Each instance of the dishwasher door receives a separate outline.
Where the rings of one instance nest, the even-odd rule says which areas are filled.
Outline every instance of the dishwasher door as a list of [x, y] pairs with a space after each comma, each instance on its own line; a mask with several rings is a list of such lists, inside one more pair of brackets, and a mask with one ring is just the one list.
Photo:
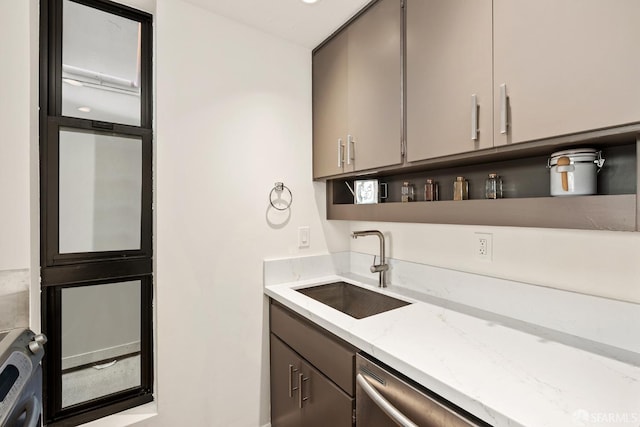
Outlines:
[[440, 402], [397, 376], [370, 359], [358, 353], [356, 363], [356, 427], [393, 427], [397, 426], [410, 427], [478, 427], [489, 425], [468, 414], [462, 414], [462, 410], [458, 409], [444, 401]]

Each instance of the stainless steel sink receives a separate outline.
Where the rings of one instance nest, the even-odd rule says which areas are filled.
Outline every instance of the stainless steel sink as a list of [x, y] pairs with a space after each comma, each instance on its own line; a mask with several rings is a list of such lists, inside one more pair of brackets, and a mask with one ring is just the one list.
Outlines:
[[410, 304], [409, 302], [404, 301], [355, 286], [341, 281], [302, 289], [297, 289], [297, 291], [313, 299], [329, 306], [357, 319], [361, 319]]

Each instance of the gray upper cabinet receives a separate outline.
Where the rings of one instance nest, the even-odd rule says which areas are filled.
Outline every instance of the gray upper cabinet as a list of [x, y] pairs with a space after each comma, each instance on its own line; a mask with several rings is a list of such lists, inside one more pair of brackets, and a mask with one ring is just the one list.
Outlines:
[[637, 73], [640, 68], [640, 55], [630, 54], [629, 41], [640, 40], [640, 3], [636, 0], [543, 0], [532, 2], [505, 0], [407, 0], [407, 53], [406, 58], [407, 134], [407, 161], [412, 162], [483, 149], [591, 131], [640, 122], [640, 84]]
[[410, 162], [493, 147], [492, 45], [492, 0], [408, 0], [406, 31], [407, 160]]
[[[398, 10], [399, 0], [380, 0], [314, 53], [314, 178], [330, 178], [327, 195], [328, 219], [622, 230], [640, 230], [640, 78], [640, 57], [634, 48], [640, 38], [640, 0], [404, 0], [404, 26]], [[610, 155], [598, 180], [598, 195], [565, 198], [549, 197], [547, 161], [550, 153], [579, 146], [596, 147]], [[469, 200], [461, 203], [451, 201], [451, 182], [459, 174], [472, 177], [472, 199], [483, 199], [484, 178], [496, 170], [505, 178], [505, 201]], [[355, 205], [343, 179], [360, 175], [363, 170], [387, 183], [390, 196], [381, 204]], [[422, 182], [429, 177], [440, 182], [440, 203], [399, 203], [402, 181]], [[401, 132], [399, 113], [404, 121], [404, 157], [394, 143]], [[404, 99], [399, 98], [397, 73], [404, 73]], [[404, 47], [404, 68], [397, 59]], [[395, 37], [404, 29], [405, 44]], [[530, 184], [535, 176], [535, 190]]]
[[[495, 145], [503, 145], [627, 124], [640, 121], [640, 81], [637, 74], [640, 69], [640, 56], [631, 48], [640, 38], [640, 2], [636, 0], [542, 0], [532, 1], [494, 0], [494, 115]], [[505, 118], [509, 125], [504, 128]]]
[[348, 172], [369, 170], [373, 168], [401, 164], [402, 122], [401, 116], [402, 92], [401, 44], [402, 24], [402, 9], [400, 0], [380, 0], [374, 4], [339, 33], [314, 52], [313, 63], [313, 178], [322, 178]]
[[347, 32], [343, 31], [327, 43], [313, 55], [313, 173], [315, 178], [339, 174], [353, 170], [352, 163], [347, 167], [345, 160], [346, 153], [344, 152], [348, 126], [347, 121]]

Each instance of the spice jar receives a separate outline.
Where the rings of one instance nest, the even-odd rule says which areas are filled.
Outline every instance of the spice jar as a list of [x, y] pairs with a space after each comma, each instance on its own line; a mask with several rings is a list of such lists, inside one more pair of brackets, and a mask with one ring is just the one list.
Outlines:
[[438, 183], [436, 182], [432, 179], [427, 179], [425, 184], [424, 191], [424, 200], [427, 201], [436, 201], [439, 199], [438, 190]]
[[415, 200], [415, 189], [413, 185], [414, 184], [408, 183], [410, 182], [405, 181], [401, 189], [401, 202], [405, 203], [407, 202], [411, 202]]
[[503, 197], [502, 186], [502, 180], [497, 173], [490, 173], [485, 181], [485, 195], [486, 199], [499, 199]]
[[453, 200], [468, 200], [468, 181], [466, 181], [464, 177], [458, 176], [454, 182], [453, 190]]

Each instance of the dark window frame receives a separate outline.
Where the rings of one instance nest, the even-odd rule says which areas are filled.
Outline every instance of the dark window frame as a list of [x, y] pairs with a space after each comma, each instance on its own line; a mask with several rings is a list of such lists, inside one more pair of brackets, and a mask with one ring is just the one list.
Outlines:
[[[142, 24], [141, 63], [140, 126], [135, 126], [62, 116], [62, 0], [40, 1], [40, 148], [41, 272], [42, 330], [49, 337], [44, 360], [44, 424], [52, 426], [74, 426], [153, 401], [153, 337], [152, 188], [152, 143], [153, 139], [152, 124], [153, 109], [152, 100], [152, 15], [106, 0], [69, 0], [80, 4], [137, 21]], [[59, 254], [59, 200], [59, 131], [61, 127], [119, 136], [131, 136], [140, 138], [142, 142], [142, 208], [140, 249], [132, 250]], [[70, 287], [105, 284], [130, 280], [141, 280], [141, 383], [140, 387], [62, 409], [61, 352], [61, 300], [62, 290]]]
[[[43, 313], [47, 314], [43, 321], [49, 328], [48, 333], [60, 338], [62, 331], [61, 318], [59, 309], [62, 304], [62, 290], [70, 288], [91, 285], [106, 285], [123, 281], [131, 281], [140, 280], [141, 286], [140, 328], [141, 338], [140, 354], [141, 358], [141, 387], [116, 393], [62, 409], [62, 361], [61, 357], [62, 351], [60, 339], [51, 339], [47, 342], [45, 355], [56, 356], [46, 358], [44, 365], [44, 405], [45, 413], [44, 424], [50, 426], [73, 426], [87, 422], [153, 401], [153, 356], [152, 323], [146, 319], [152, 319], [152, 307], [149, 303], [153, 297], [153, 288], [152, 275], [127, 276], [116, 280], [110, 279], [61, 285], [52, 285], [43, 292]], [[52, 306], [53, 310], [46, 310]]]
[[54, 267], [75, 264], [88, 261], [131, 259], [141, 259], [150, 258], [152, 254], [152, 220], [151, 209], [144, 209], [151, 206], [152, 196], [152, 135], [151, 130], [125, 127], [114, 125], [114, 130], [107, 132], [95, 128], [90, 120], [64, 117], [49, 117], [47, 140], [48, 147], [47, 154], [47, 172], [46, 179], [50, 195], [57, 195], [59, 190], [58, 186], [59, 168], [59, 132], [61, 128], [76, 130], [85, 130], [99, 134], [140, 138], [142, 145], [142, 183], [141, 238], [140, 249], [75, 253], [58, 253], [59, 241], [59, 201], [58, 197], [48, 197], [47, 204], [46, 243], [43, 256], [46, 267]]

